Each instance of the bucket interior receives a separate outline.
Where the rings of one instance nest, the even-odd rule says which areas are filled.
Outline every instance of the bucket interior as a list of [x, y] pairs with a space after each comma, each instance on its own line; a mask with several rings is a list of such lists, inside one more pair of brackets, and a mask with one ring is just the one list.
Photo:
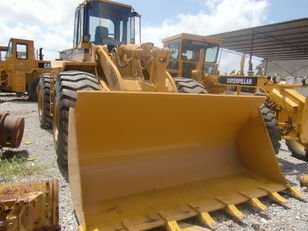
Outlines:
[[264, 102], [264, 97], [246, 96], [204, 95], [107, 92], [78, 92], [78, 93], [76, 108], [70, 110], [69, 139], [69, 167], [73, 198], [80, 222], [89, 230], [120, 230], [127, 226], [137, 230], [145, 230], [163, 225], [165, 221], [161, 214], [176, 220], [180, 220], [197, 215], [196, 206], [206, 212], [224, 208], [226, 204], [238, 204], [249, 200], [248, 195], [255, 197], [265, 196], [271, 191], [280, 191], [285, 189], [286, 181], [280, 170], [258, 107]]

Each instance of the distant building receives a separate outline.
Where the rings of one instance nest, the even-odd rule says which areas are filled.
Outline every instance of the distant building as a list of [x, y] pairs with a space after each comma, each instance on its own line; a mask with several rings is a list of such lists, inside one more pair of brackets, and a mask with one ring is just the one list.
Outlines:
[[[270, 75], [271, 76], [273, 75], [278, 74], [283, 78], [281, 79], [292, 81], [292, 80], [296, 83], [301, 83], [301, 79], [297, 77], [303, 77], [308, 76], [308, 59], [306, 60], [299, 60], [279, 61], [269, 61], [267, 65], [267, 70], [266, 75]], [[298, 90], [304, 94], [307, 98], [308, 96], [308, 88], [304, 89], [304, 90], [300, 89]], [[265, 69], [266, 63], [265, 65], [265, 61], [263, 61], [261, 65], [262, 65], [263, 69]]]

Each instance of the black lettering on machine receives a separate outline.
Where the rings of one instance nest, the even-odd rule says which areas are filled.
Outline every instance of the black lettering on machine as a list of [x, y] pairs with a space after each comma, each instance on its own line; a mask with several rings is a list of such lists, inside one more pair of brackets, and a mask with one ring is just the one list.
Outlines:
[[218, 82], [221, 84], [230, 85], [250, 86], [257, 86], [257, 77], [244, 77], [226, 76], [221, 76], [218, 78]]

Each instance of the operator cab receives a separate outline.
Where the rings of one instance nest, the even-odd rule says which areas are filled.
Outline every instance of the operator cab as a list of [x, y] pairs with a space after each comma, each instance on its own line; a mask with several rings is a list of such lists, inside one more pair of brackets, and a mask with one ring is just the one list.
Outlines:
[[217, 70], [217, 60], [220, 47], [223, 41], [221, 39], [195, 35], [191, 34], [180, 34], [164, 39], [163, 41], [164, 47], [169, 48], [170, 52], [170, 62], [168, 68], [168, 72], [174, 77], [181, 77], [192, 78], [192, 71], [197, 69], [197, 66], [200, 60], [201, 50], [204, 50], [204, 57], [202, 61], [202, 67], [203, 73], [216, 74]]
[[74, 38], [74, 47], [80, 47], [80, 43], [91, 43], [97, 45], [106, 45], [115, 46], [125, 44], [135, 44], [135, 18], [138, 17], [140, 22], [140, 16], [131, 6], [115, 2], [104, 0], [98, 1], [89, 1], [77, 7], [75, 15]]

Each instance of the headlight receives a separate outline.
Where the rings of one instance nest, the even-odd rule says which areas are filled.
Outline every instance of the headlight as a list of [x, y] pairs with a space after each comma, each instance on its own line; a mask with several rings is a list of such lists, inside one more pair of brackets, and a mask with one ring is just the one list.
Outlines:
[[280, 75], [276, 74], [275, 75], [272, 79], [275, 84], [280, 83], [281, 82], [281, 78]]
[[308, 86], [308, 76], [307, 76], [302, 79], [303, 86]]

